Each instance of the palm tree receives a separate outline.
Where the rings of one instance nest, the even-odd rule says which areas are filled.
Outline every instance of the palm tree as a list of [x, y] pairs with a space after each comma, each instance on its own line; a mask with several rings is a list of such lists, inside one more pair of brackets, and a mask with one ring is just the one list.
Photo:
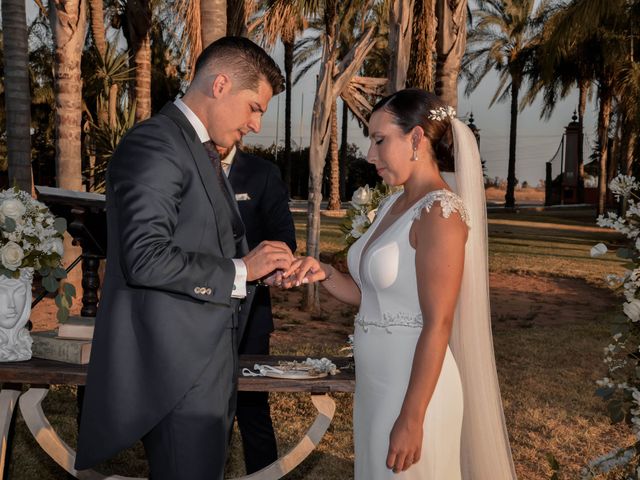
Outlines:
[[535, 26], [542, 23], [537, 20], [546, 14], [548, 7], [548, 0], [543, 1], [535, 13], [534, 10], [535, 0], [478, 0], [479, 9], [474, 11], [475, 26], [468, 36], [469, 48], [464, 59], [464, 74], [467, 79], [466, 94], [472, 92], [491, 69], [498, 70], [500, 82], [497, 90], [490, 104], [510, 98], [510, 131], [507, 188], [505, 199], [505, 208], [515, 207], [515, 186], [516, 148], [519, 93], [525, 79], [534, 48], [539, 41]]
[[405, 88], [407, 73], [410, 57], [412, 38], [414, 0], [397, 0], [390, 5], [389, 14], [389, 44], [390, 58], [387, 77], [389, 81], [387, 85], [387, 93], [390, 94]]
[[31, 102], [29, 82], [27, 31], [25, 2], [21, 0], [2, 0], [2, 22], [3, 40], [5, 104], [6, 112], [6, 127], [8, 154], [9, 181], [16, 184], [19, 188], [28, 192], [33, 192], [33, 185], [31, 165], [30, 112]]
[[[64, 189], [81, 191], [83, 186], [81, 160], [82, 83], [80, 66], [86, 31], [86, 0], [53, 0], [50, 4], [50, 23], [55, 45], [54, 64], [56, 145], [56, 174], [57, 186]], [[72, 245], [70, 236], [65, 236], [63, 264], [70, 265], [81, 253], [81, 249]], [[81, 281], [81, 272], [77, 268], [68, 274], [67, 281], [75, 286], [78, 296], [82, 296]]]
[[[437, 54], [435, 92], [445, 103], [455, 108], [457, 107], [457, 85], [462, 59], [465, 52], [466, 40], [466, 26], [467, 0], [436, 0], [437, 32], [436, 48]], [[523, 3], [518, 1], [504, 0], [477, 0], [478, 5], [481, 10], [485, 4], [489, 4], [498, 11], [502, 8], [506, 9], [505, 5]]]
[[434, 60], [433, 56], [435, 48], [436, 33], [435, 0], [415, 0], [414, 4], [413, 25], [413, 30], [411, 50], [411, 60], [409, 63], [409, 69], [407, 73], [407, 86], [421, 88], [430, 91], [434, 90]]
[[577, 191], [578, 202], [584, 202], [583, 130], [587, 99], [591, 94], [594, 77], [594, 70], [593, 57], [589, 54], [598, 46], [589, 41], [577, 44], [559, 58], [548, 50], [554, 46], [548, 44], [549, 40], [557, 31], [557, 22], [562, 18], [562, 7], [551, 14], [545, 23], [541, 35], [541, 43], [533, 49], [532, 64], [529, 70], [529, 87], [520, 105], [531, 105], [539, 93], [543, 93], [543, 107], [540, 114], [540, 118], [549, 119], [554, 111], [557, 101], [561, 98], [566, 98], [577, 86], [579, 93], [577, 113], [579, 129], [581, 137], [578, 143], [578, 168]]
[[151, 0], [128, 0], [125, 9], [126, 14], [127, 38], [132, 53], [135, 66], [135, 92], [134, 96], [136, 104], [136, 123], [151, 116], [151, 45], [152, 9]]
[[[598, 187], [599, 195], [597, 212], [601, 214], [605, 211], [609, 167], [609, 133], [617, 84], [624, 69], [625, 60], [630, 59], [633, 64], [634, 30], [637, 24], [637, 7], [626, 0], [614, 0], [604, 3], [597, 0], [574, 0], [559, 12], [555, 30], [546, 41], [547, 47], [546, 52], [551, 63], [560, 63], [560, 59], [569, 56], [569, 52], [577, 48], [583, 51], [590, 47], [588, 60], [592, 68], [592, 78], [596, 81], [599, 107], [598, 118], [598, 144], [599, 178]], [[626, 99], [632, 102], [638, 99]]]
[[291, 113], [292, 79], [294, 60], [294, 49], [296, 38], [307, 28], [308, 24], [304, 9], [304, 3], [300, 1], [271, 0], [262, 15], [261, 24], [257, 35], [263, 44], [272, 48], [279, 38], [284, 46], [285, 95], [285, 138], [284, 161], [284, 182], [290, 189], [291, 181]]
[[94, 44], [102, 58], [106, 53], [107, 45], [104, 21], [104, 4], [103, 0], [89, 0], [89, 7], [91, 23], [91, 31]]
[[[345, 166], [341, 164], [341, 158], [338, 148], [338, 132], [337, 103], [331, 107], [330, 133], [328, 159], [330, 165], [329, 174], [328, 210], [338, 210], [341, 206], [341, 184], [344, 184], [344, 174]], [[294, 83], [298, 82], [311, 68], [319, 64], [321, 59], [318, 53], [322, 51], [323, 36], [319, 33], [315, 35], [310, 35], [295, 45], [295, 52], [293, 63], [301, 67], [296, 76]], [[340, 27], [338, 35], [339, 39], [339, 56], [345, 56], [353, 44], [358, 31], [358, 15], [361, 5], [357, 2], [347, 2], [339, 7]], [[309, 24], [315, 31], [320, 32], [322, 28], [320, 21], [313, 21]], [[343, 110], [343, 139], [346, 134], [346, 124]], [[347, 147], [343, 146], [343, 150]]]
[[201, 42], [202, 48], [206, 48], [209, 44], [226, 35], [227, 23], [227, 0], [200, 0], [200, 18]]
[[[374, 44], [374, 25], [367, 28], [357, 40], [347, 55], [341, 58], [339, 54], [338, 21], [338, 0], [327, 0], [324, 5], [323, 16], [325, 23], [325, 34], [323, 40], [323, 50], [319, 73], [311, 127], [310, 154], [310, 171], [308, 207], [307, 242], [307, 254], [318, 258], [319, 252], [321, 185], [326, 155], [329, 147], [331, 111], [337, 98], [347, 86], [350, 80], [361, 67], [367, 54]], [[319, 308], [317, 285], [311, 285], [307, 290], [306, 308]]]

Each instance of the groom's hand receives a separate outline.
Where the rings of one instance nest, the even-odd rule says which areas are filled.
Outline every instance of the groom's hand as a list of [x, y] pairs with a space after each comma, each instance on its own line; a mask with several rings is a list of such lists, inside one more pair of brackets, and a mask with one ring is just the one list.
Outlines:
[[286, 243], [277, 241], [264, 241], [242, 258], [247, 268], [247, 280], [251, 281], [259, 279], [278, 269], [287, 271], [294, 260], [294, 256]]

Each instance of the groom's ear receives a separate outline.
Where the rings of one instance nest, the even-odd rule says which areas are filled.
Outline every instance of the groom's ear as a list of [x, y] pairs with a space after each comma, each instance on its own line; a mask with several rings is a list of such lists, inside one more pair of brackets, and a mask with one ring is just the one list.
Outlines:
[[218, 73], [215, 77], [212, 83], [212, 94], [213, 98], [218, 98], [222, 95], [231, 90], [232, 83], [231, 79], [228, 75], [223, 73]]

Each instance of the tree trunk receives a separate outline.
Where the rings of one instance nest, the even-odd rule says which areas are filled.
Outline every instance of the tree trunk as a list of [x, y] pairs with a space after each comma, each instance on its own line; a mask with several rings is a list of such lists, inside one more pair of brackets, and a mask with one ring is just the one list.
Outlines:
[[103, 0], [89, 0], [90, 13], [92, 37], [95, 45], [102, 59], [105, 58], [107, 46], [106, 39], [104, 21], [104, 5]]
[[435, 92], [447, 105], [457, 108], [457, 86], [461, 62], [466, 46], [466, 24], [467, 0], [436, 0], [436, 7], [437, 23], [438, 27], [436, 47], [437, 54]]
[[292, 167], [291, 162], [291, 113], [292, 83], [293, 59], [294, 39], [283, 39], [284, 51], [285, 89], [285, 138], [284, 161], [284, 181], [291, 192], [291, 171]]
[[435, 0], [415, 0], [413, 22], [413, 37], [411, 49], [411, 59], [407, 76], [407, 87], [421, 88], [428, 91], [434, 91], [434, 61], [433, 54], [435, 50], [435, 40], [437, 28], [437, 21], [435, 15]]
[[28, 46], [25, 2], [20, 0], [2, 0], [2, 19], [4, 66], [4, 75], [6, 126], [9, 184], [16, 184], [20, 189], [33, 194], [33, 181], [31, 163], [30, 123], [31, 119], [30, 113], [31, 103], [29, 80]]
[[598, 116], [598, 140], [600, 148], [599, 155], [599, 170], [598, 193], [598, 202], [597, 215], [604, 214], [606, 207], [607, 184], [608, 182], [607, 174], [608, 154], [608, 133], [611, 114], [612, 100], [612, 95], [609, 86], [601, 84], [599, 91], [599, 100], [600, 104]]
[[348, 115], [349, 109], [347, 104], [343, 100], [342, 109], [341, 138], [340, 157], [340, 199], [346, 199], [346, 184], [348, 172], [348, 162], [347, 158], [348, 140]]
[[[337, 0], [330, 0], [325, 7], [325, 30], [323, 49], [312, 116], [309, 156], [310, 169], [308, 207], [307, 242], [307, 255], [319, 257], [320, 211], [322, 176], [329, 144], [330, 131], [330, 116], [332, 105], [343, 90], [347, 88], [350, 78], [358, 71], [375, 42], [373, 38], [373, 27], [360, 37], [344, 59], [336, 66], [338, 48], [336, 36], [337, 10]], [[319, 309], [318, 284], [310, 284], [306, 291], [304, 306], [308, 309]]]
[[117, 112], [118, 90], [119, 88], [117, 84], [112, 84], [109, 89], [108, 108], [108, 116], [109, 126], [113, 129], [115, 129], [117, 121]]
[[151, 117], [151, 57], [150, 34], [148, 30], [146, 35], [142, 38], [134, 53], [135, 71], [135, 90], [136, 110], [135, 117], [136, 123]]
[[247, 13], [245, 7], [245, 0], [230, 0], [226, 2], [227, 21], [226, 30], [222, 36], [226, 35], [237, 36], [248, 36], [247, 23]]
[[587, 95], [590, 81], [586, 80], [581, 80], [579, 83], [579, 95], [578, 118], [579, 129], [578, 152], [578, 173], [577, 196], [578, 203], [584, 203], [584, 179], [585, 175], [584, 170], [584, 116], [586, 109]]
[[508, 167], [507, 188], [505, 199], [505, 208], [513, 208], [515, 205], [515, 193], [516, 177], [515, 173], [516, 159], [517, 123], [518, 117], [518, 106], [519, 84], [517, 80], [512, 79], [511, 94], [511, 109], [509, 151]]
[[338, 138], [337, 105], [337, 103], [334, 99], [331, 110], [331, 130], [329, 154], [330, 154], [330, 189], [328, 203], [328, 210], [339, 210], [341, 205], [339, 186], [340, 182], [340, 168], [339, 161]]
[[[81, 138], [82, 97], [81, 58], [86, 31], [86, 3], [82, 0], [54, 0], [50, 5], [50, 23], [54, 40], [54, 72], [56, 143], [56, 183], [59, 188], [82, 191]], [[81, 253], [81, 248], [72, 245], [70, 236], [65, 233], [63, 264], [68, 267]], [[68, 273], [67, 281], [75, 286], [78, 299], [82, 294], [82, 273], [79, 267]]]
[[151, 59], [150, 36], [152, 18], [152, 14], [150, 0], [128, 0], [126, 4], [126, 12], [129, 35], [129, 46], [132, 52], [135, 69], [135, 81], [134, 96], [136, 103], [135, 121], [138, 122], [150, 117], [151, 113]]
[[200, 12], [202, 44], [203, 49], [216, 40], [226, 35], [227, 21], [227, 4], [226, 0], [200, 0]]
[[413, 19], [413, 0], [397, 0], [392, 3], [390, 10], [389, 25], [389, 44], [390, 60], [389, 58], [387, 93], [390, 94], [405, 88], [411, 47]]

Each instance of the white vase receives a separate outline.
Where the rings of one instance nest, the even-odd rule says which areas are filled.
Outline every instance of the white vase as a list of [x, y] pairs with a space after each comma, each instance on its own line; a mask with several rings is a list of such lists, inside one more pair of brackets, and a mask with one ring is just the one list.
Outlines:
[[0, 274], [0, 362], [19, 361], [29, 360], [31, 356], [31, 350], [32, 340], [26, 326], [30, 316], [31, 309], [33, 268], [22, 268], [18, 279], [8, 278]]

